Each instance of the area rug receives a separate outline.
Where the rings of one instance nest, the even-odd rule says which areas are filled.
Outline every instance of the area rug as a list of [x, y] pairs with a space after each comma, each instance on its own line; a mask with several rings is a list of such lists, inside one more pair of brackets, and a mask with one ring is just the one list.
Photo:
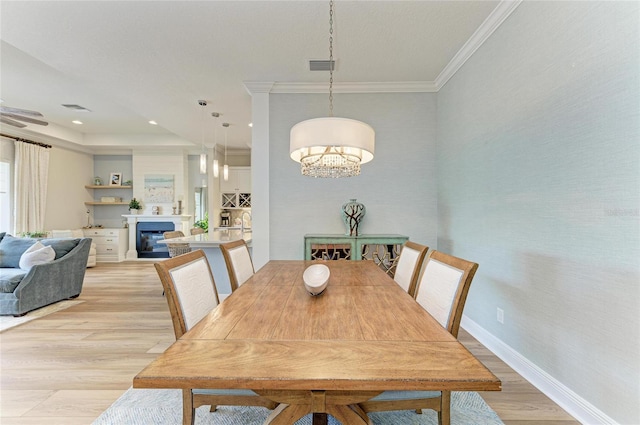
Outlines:
[[[182, 419], [180, 390], [130, 389], [95, 420], [92, 425], [180, 425]], [[452, 392], [452, 401], [451, 424], [456, 425], [500, 425], [504, 423], [476, 392]], [[262, 425], [271, 411], [261, 407], [221, 406], [213, 413], [209, 412], [209, 406], [202, 406], [196, 410], [196, 425]], [[434, 411], [426, 410], [420, 415], [412, 411], [404, 411], [371, 413], [370, 417], [375, 425], [437, 425], [437, 415]], [[297, 425], [312, 425], [310, 414], [296, 422]], [[330, 416], [328, 425], [339, 425], [340, 423]]]
[[0, 333], [14, 327], [48, 315], [52, 313], [60, 311], [84, 302], [81, 300], [65, 300], [41, 308], [30, 312], [25, 315], [20, 317], [8, 316], [0, 316]]

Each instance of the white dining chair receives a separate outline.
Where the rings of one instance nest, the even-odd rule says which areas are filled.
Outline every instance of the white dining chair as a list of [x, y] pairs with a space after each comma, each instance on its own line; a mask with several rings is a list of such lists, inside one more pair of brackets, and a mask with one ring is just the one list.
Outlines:
[[238, 287], [248, 280], [255, 272], [254, 268], [248, 247], [245, 241], [243, 239], [219, 245], [228, 271], [230, 284], [232, 292], [238, 289]]
[[399, 257], [394, 276], [394, 280], [408, 293], [413, 297], [415, 296], [415, 291], [424, 260], [428, 250], [427, 246], [415, 243], [411, 241], [406, 241], [401, 250]]
[[[175, 337], [178, 339], [201, 320], [219, 304], [219, 299], [213, 276], [207, 258], [202, 250], [197, 250], [154, 264], [164, 288], [173, 324]], [[278, 404], [258, 395], [251, 390], [239, 389], [184, 389], [183, 394], [183, 425], [190, 425], [194, 424], [195, 410], [198, 406], [211, 405], [210, 411], [214, 412], [217, 405], [229, 405], [260, 406], [274, 409]]]
[[[418, 283], [415, 296], [418, 303], [426, 310], [445, 328], [457, 339], [461, 318], [471, 282], [478, 267], [477, 263], [470, 262], [438, 251], [432, 251], [429, 255], [422, 275]], [[386, 391], [381, 394], [358, 405], [366, 412], [401, 410], [416, 409], [416, 413], [421, 413], [422, 409], [431, 409], [437, 411], [439, 425], [450, 425], [450, 409], [451, 391]]]

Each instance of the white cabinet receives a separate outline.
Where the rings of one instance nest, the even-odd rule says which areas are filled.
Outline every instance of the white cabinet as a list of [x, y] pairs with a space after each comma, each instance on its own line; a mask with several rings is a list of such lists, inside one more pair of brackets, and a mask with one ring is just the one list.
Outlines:
[[220, 178], [220, 185], [221, 207], [226, 209], [239, 208], [251, 208], [251, 167], [229, 167], [229, 178], [226, 182], [223, 178]]
[[127, 249], [128, 237], [128, 230], [123, 228], [119, 229], [99, 228], [92, 228], [90, 229], [83, 229], [84, 237], [90, 237], [96, 245], [96, 258], [97, 262], [119, 262], [124, 261]]

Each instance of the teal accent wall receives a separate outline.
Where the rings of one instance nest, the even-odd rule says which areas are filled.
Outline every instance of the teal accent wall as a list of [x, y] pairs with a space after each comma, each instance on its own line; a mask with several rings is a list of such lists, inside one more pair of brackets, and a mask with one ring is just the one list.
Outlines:
[[[438, 93], [437, 126], [438, 248], [481, 264], [468, 297], [464, 314], [620, 424], [640, 424], [640, 269], [640, 160], [639, 2], [523, 2]], [[496, 307], [504, 309], [505, 325], [496, 322]]]

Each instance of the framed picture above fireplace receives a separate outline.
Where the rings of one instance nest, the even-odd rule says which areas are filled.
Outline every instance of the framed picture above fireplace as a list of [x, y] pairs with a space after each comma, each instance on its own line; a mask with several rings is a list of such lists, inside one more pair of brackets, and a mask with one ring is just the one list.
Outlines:
[[144, 199], [147, 204], [152, 203], [172, 203], [174, 200], [174, 175], [144, 175]]

